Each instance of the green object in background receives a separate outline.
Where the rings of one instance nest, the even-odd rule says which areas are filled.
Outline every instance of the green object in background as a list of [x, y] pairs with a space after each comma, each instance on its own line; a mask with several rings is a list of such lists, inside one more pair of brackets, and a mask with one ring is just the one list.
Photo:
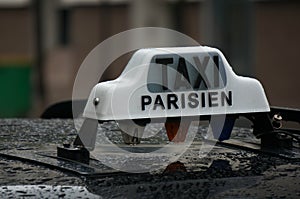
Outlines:
[[8, 63], [0, 63], [0, 117], [4, 118], [17, 117], [21, 117], [26, 116], [31, 106], [31, 69], [32, 69], [30, 64], [18, 63], [14, 64]]

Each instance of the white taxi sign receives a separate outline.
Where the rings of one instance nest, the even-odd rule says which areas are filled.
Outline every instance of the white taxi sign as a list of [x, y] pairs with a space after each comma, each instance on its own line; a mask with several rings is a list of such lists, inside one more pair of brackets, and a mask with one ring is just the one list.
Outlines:
[[97, 84], [92, 90], [83, 114], [84, 117], [102, 121], [113, 120], [143, 119], [150, 118], [161, 118], [208, 115], [241, 114], [239, 113], [267, 112], [271, 111], [263, 88], [259, 81], [252, 78], [242, 77], [235, 74], [223, 55], [218, 49], [209, 47], [198, 46], [196, 47], [156, 48], [138, 50], [134, 54], [122, 73], [117, 79]]

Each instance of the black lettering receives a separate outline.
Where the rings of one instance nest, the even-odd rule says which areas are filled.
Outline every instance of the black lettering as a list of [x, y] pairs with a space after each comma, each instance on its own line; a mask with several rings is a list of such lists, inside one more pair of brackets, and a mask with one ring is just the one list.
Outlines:
[[174, 62], [172, 57], [170, 58], [156, 58], [156, 63], [159, 64], [165, 65], [172, 64]]
[[201, 101], [202, 107], [205, 107], [205, 93], [203, 93], [205, 92], [201, 93]]
[[181, 95], [181, 107], [184, 108], [185, 108], [185, 95], [183, 92]]
[[206, 68], [207, 68], [210, 57], [209, 56], [205, 56], [202, 63], [201, 64], [200, 60], [198, 56], [194, 56], [196, 57], [193, 57], [195, 63], [198, 69], [198, 76], [195, 82], [194, 88], [197, 89], [199, 89], [202, 82], [203, 82], [206, 88], [211, 88], [209, 81], [205, 73]]
[[165, 107], [163, 103], [162, 99], [160, 95], [157, 95], [154, 103], [153, 110], [156, 110], [157, 106], [160, 106], [164, 111]]
[[190, 108], [195, 108], [199, 105], [199, 101], [197, 100], [198, 96], [198, 94], [196, 93], [190, 93], [188, 96], [189, 101], [188, 104]]
[[145, 109], [146, 105], [150, 105], [152, 101], [152, 98], [150, 96], [146, 95], [145, 96], [141, 96], [141, 101], [142, 111], [146, 110]]
[[221, 102], [222, 106], [225, 106], [225, 100], [227, 103], [227, 105], [232, 106], [232, 91], [229, 91], [227, 96], [226, 94], [223, 90], [221, 93]]
[[213, 103], [219, 99], [217, 97], [218, 93], [219, 92], [209, 92], [208, 95], [209, 107], [217, 107], [218, 105], [217, 101], [216, 103]]
[[168, 82], [167, 67], [168, 64], [173, 64], [173, 58], [156, 58], [156, 60], [155, 60], [157, 64], [161, 64], [163, 65], [162, 68], [162, 84], [163, 90], [168, 90]]
[[178, 109], [179, 108], [177, 104], [178, 98], [176, 94], [168, 94], [167, 97], [167, 103], [168, 109], [171, 109], [171, 105], [172, 105], [176, 108], [174, 109]]
[[219, 58], [216, 54], [214, 57], [213, 55], [213, 60], [215, 65], [214, 66], [214, 88], [219, 88], [220, 84], [219, 86], [219, 75], [220, 77], [219, 70]]
[[174, 88], [176, 90], [180, 89], [181, 87], [190, 88], [191, 88], [190, 79], [189, 77], [187, 68], [186, 63], [184, 58], [180, 57], [178, 61], [177, 71], [176, 76]]

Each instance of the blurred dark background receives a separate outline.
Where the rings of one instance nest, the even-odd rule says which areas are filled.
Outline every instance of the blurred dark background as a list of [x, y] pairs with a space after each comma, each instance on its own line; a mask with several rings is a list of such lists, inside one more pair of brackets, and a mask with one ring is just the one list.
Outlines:
[[[113, 35], [131, 28], [151, 26], [163, 27], [173, 29], [188, 35], [203, 45], [213, 46], [221, 49], [237, 74], [254, 77], [260, 80], [264, 87], [271, 105], [295, 107], [300, 108], [299, 60], [300, 32], [300, 1], [281, 0], [122, 0], [0, 0], [0, 117], [38, 117], [48, 105], [59, 101], [71, 99], [74, 79], [77, 71], [86, 55], [100, 42]], [[102, 79], [112, 79], [118, 76], [126, 63], [127, 57], [115, 63], [113, 69], [109, 70]]]

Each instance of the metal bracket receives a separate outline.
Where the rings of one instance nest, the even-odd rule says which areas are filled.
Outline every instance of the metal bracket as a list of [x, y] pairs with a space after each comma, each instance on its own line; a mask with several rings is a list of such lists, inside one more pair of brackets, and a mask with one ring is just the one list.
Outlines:
[[89, 151], [85, 148], [84, 147], [78, 148], [68, 147], [66, 146], [60, 147], [58, 145], [57, 150], [57, 156], [63, 158], [67, 159], [72, 160], [86, 164], [89, 164], [90, 156], [90, 155]]

